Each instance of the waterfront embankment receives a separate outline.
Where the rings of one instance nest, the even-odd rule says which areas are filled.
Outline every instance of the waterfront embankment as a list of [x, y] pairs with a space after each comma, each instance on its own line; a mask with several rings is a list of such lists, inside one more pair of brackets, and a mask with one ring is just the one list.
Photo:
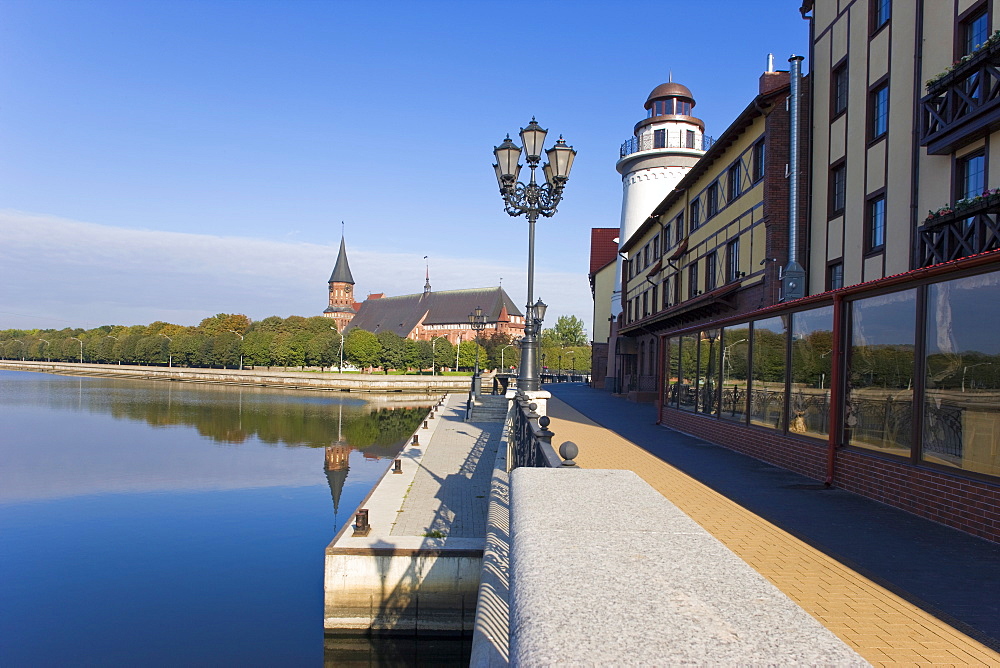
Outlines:
[[251, 369], [215, 369], [32, 361], [0, 360], [0, 369], [5, 369], [71, 375], [79, 375], [151, 380], [238, 385], [371, 393], [444, 394], [450, 392], [468, 392], [471, 378], [463, 376], [427, 376], [413, 375], [353, 374]]

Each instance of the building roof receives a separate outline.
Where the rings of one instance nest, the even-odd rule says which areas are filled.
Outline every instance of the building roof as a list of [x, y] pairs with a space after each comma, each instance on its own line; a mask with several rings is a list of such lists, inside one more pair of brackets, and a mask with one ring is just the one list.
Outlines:
[[695, 101], [691, 92], [686, 86], [671, 81], [671, 82], [661, 84], [654, 89], [649, 95], [645, 104], [645, 108], [649, 108], [654, 100], [674, 97], [683, 98], [691, 101], [693, 107], [695, 105]]
[[469, 315], [478, 307], [482, 308], [486, 316], [487, 324], [505, 320], [508, 316], [523, 316], [501, 287], [442, 291], [365, 300], [345, 331], [356, 327], [371, 332], [392, 331], [401, 336], [406, 336], [421, 322], [426, 325], [468, 324]]
[[349, 267], [346, 250], [345, 241], [342, 237], [337, 260], [333, 271], [328, 282], [337, 282], [348, 283], [352, 285], [355, 283]]
[[591, 228], [590, 267], [589, 272], [591, 276], [610, 263], [615, 262], [618, 250], [618, 244], [615, 239], [619, 236], [620, 228]]

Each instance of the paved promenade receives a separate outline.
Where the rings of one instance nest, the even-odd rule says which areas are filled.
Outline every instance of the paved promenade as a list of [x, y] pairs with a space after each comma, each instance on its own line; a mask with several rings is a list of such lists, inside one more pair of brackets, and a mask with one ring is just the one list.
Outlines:
[[[548, 406], [554, 446], [570, 439], [579, 445], [578, 464], [587, 469], [630, 469], [637, 473], [873, 665], [1000, 665], [1000, 575], [1000, 546], [837, 489], [827, 490], [815, 481], [654, 424], [654, 410], [649, 404], [634, 404], [579, 384], [546, 385], [554, 396]], [[627, 513], [627, 499], [614, 513]]]
[[503, 424], [467, 422], [462, 420], [464, 400], [463, 395], [449, 395], [448, 406], [455, 411], [438, 413], [441, 424], [437, 425], [431, 442], [433, 446], [427, 448], [391, 532], [395, 536], [418, 536], [437, 531], [450, 537], [483, 539], [486, 534], [487, 505], [494, 462], [501, 439]]

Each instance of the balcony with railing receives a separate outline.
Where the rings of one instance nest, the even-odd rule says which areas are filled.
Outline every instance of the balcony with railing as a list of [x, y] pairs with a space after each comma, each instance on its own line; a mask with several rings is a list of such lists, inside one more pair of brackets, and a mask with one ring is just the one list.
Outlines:
[[919, 239], [919, 266], [924, 267], [998, 249], [1000, 245], [1000, 189], [993, 189], [982, 196], [958, 202], [952, 207], [947, 207], [931, 214], [917, 230]]
[[977, 51], [959, 61], [955, 66], [928, 82], [927, 86], [928, 94], [920, 100], [921, 125], [920, 130], [920, 143], [933, 155], [948, 154], [1000, 127], [1000, 37], [995, 36], [982, 45]]
[[620, 159], [639, 152], [663, 149], [689, 149], [705, 152], [713, 145], [715, 140], [711, 137], [706, 135], [690, 134], [685, 130], [673, 132], [668, 131], [656, 132], [646, 132], [638, 137], [633, 137], [621, 144], [620, 151]]

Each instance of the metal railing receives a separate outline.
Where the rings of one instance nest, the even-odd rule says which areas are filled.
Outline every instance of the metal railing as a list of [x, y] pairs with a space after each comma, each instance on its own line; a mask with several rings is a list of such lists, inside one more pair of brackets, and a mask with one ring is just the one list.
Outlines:
[[533, 467], [559, 467], [564, 463], [552, 446], [553, 431], [548, 430], [549, 418], [536, 412], [537, 405], [533, 403], [523, 394], [519, 393], [514, 402], [508, 442], [509, 448], [508, 462], [511, 469], [524, 466]]
[[633, 137], [623, 142], [620, 148], [620, 159], [637, 152], [661, 149], [688, 149], [706, 151], [716, 142], [712, 137], [705, 135], [688, 136], [684, 130], [676, 132], [667, 132], [663, 135], [658, 135], [654, 132], [648, 132], [637, 137]]

